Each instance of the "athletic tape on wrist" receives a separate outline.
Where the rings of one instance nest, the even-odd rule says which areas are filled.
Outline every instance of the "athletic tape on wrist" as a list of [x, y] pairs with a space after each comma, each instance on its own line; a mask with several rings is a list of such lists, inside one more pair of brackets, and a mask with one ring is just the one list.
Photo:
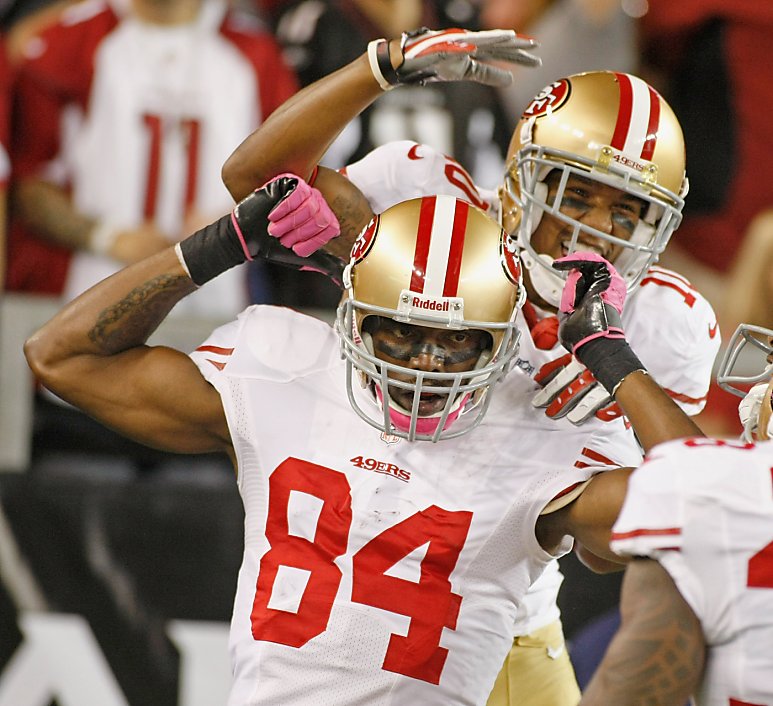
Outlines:
[[369, 64], [373, 74], [383, 91], [388, 91], [395, 87], [400, 82], [397, 74], [392, 66], [389, 51], [389, 42], [382, 38], [371, 41], [368, 45], [367, 50]]
[[200, 286], [227, 270], [246, 261], [241, 237], [235, 230], [230, 212], [213, 223], [198, 231], [179, 243], [178, 255], [182, 260], [182, 264], [195, 284]]
[[575, 349], [575, 356], [596, 378], [603, 387], [612, 395], [626, 376], [633, 372], [647, 370], [624, 339], [616, 338], [596, 338]]

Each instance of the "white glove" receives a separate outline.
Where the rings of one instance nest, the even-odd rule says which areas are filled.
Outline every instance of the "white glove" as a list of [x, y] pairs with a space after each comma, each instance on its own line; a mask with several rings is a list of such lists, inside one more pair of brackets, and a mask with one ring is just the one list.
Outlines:
[[525, 50], [537, 47], [539, 43], [528, 37], [519, 35], [513, 30], [491, 30], [475, 32], [457, 28], [435, 31], [425, 28], [402, 34], [401, 41], [403, 62], [397, 69], [393, 69], [389, 56], [388, 42], [382, 39], [376, 40], [368, 45], [368, 55], [372, 71], [384, 90], [403, 84], [423, 85], [432, 82], [465, 80], [498, 87], [508, 86], [513, 80], [509, 70], [486, 62], [501, 62], [534, 66], [540, 66], [542, 60]]
[[569, 355], [565, 355], [560, 358], [544, 365], [534, 379], [543, 386], [533, 397], [532, 405], [537, 408], [544, 408], [546, 416], [555, 419], [565, 417], [573, 424], [580, 425], [586, 422], [605, 406], [614, 404], [610, 395], [584, 366]]

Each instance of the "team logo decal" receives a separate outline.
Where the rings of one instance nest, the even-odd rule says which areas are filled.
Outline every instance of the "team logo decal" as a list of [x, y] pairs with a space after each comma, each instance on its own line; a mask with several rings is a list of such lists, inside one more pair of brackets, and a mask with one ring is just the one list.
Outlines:
[[362, 231], [352, 246], [351, 257], [355, 264], [359, 263], [369, 252], [375, 240], [375, 236], [378, 230], [380, 222], [380, 215], [374, 217], [366, 227]]
[[500, 240], [501, 260], [503, 269], [508, 279], [514, 284], [520, 286], [521, 282], [521, 267], [516, 248], [515, 239], [503, 232]]
[[535, 118], [543, 116], [549, 112], [557, 109], [563, 105], [569, 97], [571, 90], [570, 82], [566, 79], [562, 79], [545, 87], [531, 102], [525, 110], [523, 114], [523, 118]]

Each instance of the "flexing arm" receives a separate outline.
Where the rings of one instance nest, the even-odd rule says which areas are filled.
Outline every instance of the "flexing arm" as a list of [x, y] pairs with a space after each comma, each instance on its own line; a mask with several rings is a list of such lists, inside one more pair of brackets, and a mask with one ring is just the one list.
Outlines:
[[232, 212], [178, 244], [108, 277], [73, 301], [27, 341], [24, 350], [31, 368], [46, 387], [116, 431], [151, 446], [178, 452], [199, 453], [213, 451], [232, 452], [225, 416], [218, 393], [203, 377], [194, 363], [185, 354], [166, 347], [149, 347], [144, 343], [178, 301], [225, 270], [259, 256], [276, 241], [267, 232], [270, 215], [298, 187], [298, 179], [290, 176], [275, 179], [240, 202]]
[[491, 62], [517, 63], [534, 66], [541, 62], [526, 50], [537, 46], [532, 39], [517, 36], [511, 29], [476, 32], [454, 29], [437, 32], [423, 29], [403, 36], [400, 42], [379, 40], [370, 44], [368, 52], [346, 66], [301, 90], [282, 105], [234, 151], [223, 166], [222, 179], [235, 200], [239, 200], [273, 175], [290, 171], [308, 179], [330, 145], [348, 123], [378, 98], [383, 92], [401, 84], [423, 84], [428, 82], [469, 80], [490, 85], [505, 85], [512, 80], [511, 73]]
[[230, 442], [224, 414], [218, 394], [204, 379], [193, 362], [184, 353], [164, 347], [149, 347], [144, 343], [176, 303], [196, 288], [183, 269], [172, 247], [160, 253], [125, 269], [98, 284], [70, 303], [26, 342], [25, 352], [29, 365], [41, 383], [61, 397], [112, 429], [149, 446], [182, 453], [228, 451]]
[[655, 560], [640, 558], [632, 560], [626, 570], [621, 593], [621, 626], [611, 643], [601, 664], [583, 695], [580, 706], [634, 706], [645, 703], [651, 706], [683, 706], [699, 684], [704, 667], [706, 646], [699, 621], [677, 589], [668, 573]]
[[[239, 201], [275, 174], [292, 172], [308, 180], [317, 164], [330, 145], [347, 124], [379, 97], [383, 93], [370, 68], [367, 56], [363, 55], [346, 66], [301, 90], [272, 113], [262, 125], [242, 142], [226, 161], [222, 169], [222, 176], [224, 183], [235, 200]], [[392, 42], [391, 53], [394, 64], [401, 60], [398, 43]], [[322, 189], [319, 183], [315, 182], [316, 187]]]

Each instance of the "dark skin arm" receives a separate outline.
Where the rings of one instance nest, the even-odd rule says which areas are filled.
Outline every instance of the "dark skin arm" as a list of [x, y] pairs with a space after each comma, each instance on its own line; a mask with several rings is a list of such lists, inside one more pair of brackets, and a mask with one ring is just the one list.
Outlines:
[[622, 587], [620, 608], [622, 624], [607, 650], [604, 658], [582, 698], [579, 706], [683, 706], [698, 687], [704, 670], [706, 647], [699, 621], [661, 565], [652, 559], [636, 558], [627, 567]]
[[615, 398], [632, 424], [645, 453], [650, 451], [657, 444], [676, 439], [690, 437], [701, 437], [705, 435], [691, 418], [667, 395], [653, 378], [641, 372], [634, 372], [625, 377], [617, 389]]
[[[348, 123], [369, 106], [383, 93], [370, 69], [366, 54], [346, 66], [301, 90], [282, 105], [232, 153], [222, 168], [222, 179], [235, 201], [239, 201], [275, 175], [284, 172], [291, 172], [308, 180], [313, 170], [330, 145]], [[398, 42], [392, 42], [392, 65], [397, 65], [402, 59]]]
[[540, 516], [535, 528], [536, 536], [541, 546], [548, 551], [555, 551], [565, 535], [570, 535], [583, 545], [585, 551], [591, 552], [596, 558], [601, 557], [603, 561], [596, 570], [609, 571], [612, 564], [621, 564], [625, 561], [608, 549], [612, 526], [617, 518], [625, 496], [628, 478], [634, 469], [630, 468], [620, 468], [595, 475], [580, 496], [568, 505], [552, 513]]
[[158, 254], [129, 267], [100, 282], [66, 306], [27, 341], [24, 350], [30, 367], [44, 386], [107, 426], [126, 436], [152, 447], [180, 453], [224, 452], [234, 459], [229, 433], [219, 394], [203, 377], [194, 363], [182, 352], [161, 346], [151, 347], [144, 343], [178, 301], [194, 290], [195, 286], [181, 266], [173, 248], [168, 248]]
[[[546, 550], [554, 549], [564, 535], [572, 535], [578, 542], [578, 556], [585, 565], [600, 574], [615, 570], [614, 564], [625, 562], [608, 549], [611, 529], [619, 513], [627, 488], [627, 480], [633, 468], [621, 468], [596, 475], [577, 499], [565, 507], [548, 515], [541, 516], [536, 527], [537, 538]], [[615, 397], [629, 418], [645, 451], [662, 442], [686, 437], [703, 436], [702, 432], [650, 376], [641, 372], [634, 372], [625, 377], [617, 389]]]
[[[383, 92], [370, 70], [367, 57], [363, 55], [346, 66], [299, 91], [269, 116], [263, 124], [245, 139], [229, 157], [222, 168], [222, 180], [237, 203], [277, 174], [288, 172], [297, 174], [307, 180], [330, 145], [350, 121], [374, 102]], [[339, 220], [342, 234], [324, 246], [327, 252], [347, 261], [354, 239], [373, 216], [368, 202], [359, 190], [344, 177], [333, 170], [320, 167], [313, 185], [321, 192]], [[398, 65], [402, 59], [398, 42], [392, 42], [392, 65]]]

